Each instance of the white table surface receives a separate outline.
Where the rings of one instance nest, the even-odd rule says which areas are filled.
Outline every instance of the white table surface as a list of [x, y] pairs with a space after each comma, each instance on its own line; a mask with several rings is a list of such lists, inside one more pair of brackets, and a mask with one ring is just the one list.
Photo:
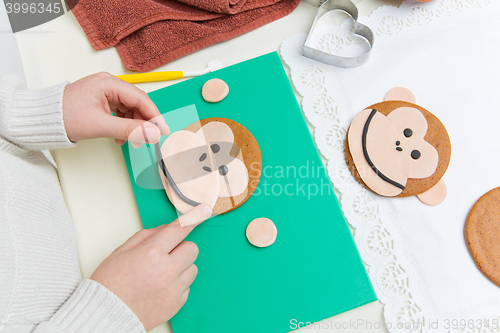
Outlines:
[[[132, 188], [120, 148], [111, 139], [98, 139], [79, 143], [75, 148], [52, 152], [58, 166], [60, 180], [66, 202], [77, 230], [80, 267], [84, 278], [88, 278], [103, 259], [142, 227]], [[122, 74], [126, 72], [114, 48], [97, 52], [93, 50], [73, 15], [69, 13], [45, 24], [16, 34], [27, 83], [30, 89], [40, 89], [66, 81], [73, 81], [96, 72], [105, 71], [115, 74]], [[274, 51], [278, 51], [282, 41], [292, 34], [309, 31], [317, 8], [303, 1], [296, 10], [288, 16], [237, 38], [208, 47], [163, 66], [156, 70], [202, 70], [210, 60], [217, 59], [227, 66]], [[379, 302], [375, 302], [326, 320], [322, 328], [302, 329], [301, 332], [387, 332], [383, 327], [383, 305]], [[403, 0], [356, 0], [360, 15], [368, 15], [379, 6], [388, 4], [398, 6]], [[136, 86], [148, 92], [167, 86], [176, 82], [141, 83]], [[171, 326], [167, 322], [151, 331], [155, 333], [171, 332]]]

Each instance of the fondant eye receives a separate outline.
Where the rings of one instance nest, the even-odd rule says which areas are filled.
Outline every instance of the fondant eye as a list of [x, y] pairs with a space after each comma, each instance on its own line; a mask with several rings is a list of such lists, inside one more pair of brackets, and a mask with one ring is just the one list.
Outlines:
[[407, 138], [412, 136], [412, 134], [413, 134], [411, 129], [407, 128], [404, 130], [404, 136], [407, 137]]
[[219, 171], [220, 175], [224, 176], [225, 175], [228, 173], [228, 167], [225, 165], [223, 165], [219, 167]]
[[411, 157], [416, 160], [419, 158], [420, 158], [421, 154], [420, 151], [416, 150], [413, 150], [411, 153]]
[[200, 156], [199, 161], [204, 161], [206, 159], [207, 155], [208, 154], [204, 153]]
[[217, 144], [213, 144], [212, 146], [211, 144], [211, 149], [214, 153], [218, 153], [220, 150], [220, 146]]
[[206, 172], [211, 172], [211, 168], [207, 166], [203, 166], [203, 170], [208, 171]]

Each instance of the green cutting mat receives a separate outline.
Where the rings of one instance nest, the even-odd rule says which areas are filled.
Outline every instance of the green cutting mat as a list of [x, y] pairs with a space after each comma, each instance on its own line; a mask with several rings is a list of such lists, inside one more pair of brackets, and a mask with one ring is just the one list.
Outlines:
[[[233, 119], [247, 128], [256, 138], [261, 148], [264, 171], [255, 194], [239, 208], [226, 214], [209, 219], [194, 230], [187, 239], [197, 243], [200, 250], [196, 264], [200, 271], [192, 287], [187, 304], [170, 320], [175, 333], [234, 332], [274, 333], [291, 331], [298, 322], [315, 322], [366, 304], [377, 299], [338, 203], [315, 146], [278, 55], [271, 53], [230, 67], [176, 84], [149, 94], [162, 113], [173, 131], [187, 127], [193, 113], [198, 113], [200, 118], [221, 117]], [[136, 185], [130, 162], [129, 148], [125, 145], [123, 150], [143, 224], [146, 229], [170, 222], [178, 216], [163, 190], [145, 189]], [[257, 217], [267, 217], [275, 222], [278, 232], [277, 242], [267, 248], [257, 248], [248, 243], [245, 233], [248, 223]], [[200, 94], [204, 83], [211, 78], [220, 78], [230, 86], [230, 94], [221, 102], [212, 104], [204, 101]], [[170, 117], [168, 111], [173, 111], [178, 116]]]

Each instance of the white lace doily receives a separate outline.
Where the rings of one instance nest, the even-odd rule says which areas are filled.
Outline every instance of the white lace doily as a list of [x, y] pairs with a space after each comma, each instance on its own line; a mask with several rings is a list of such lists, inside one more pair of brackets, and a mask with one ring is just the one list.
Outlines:
[[[327, 169], [332, 182], [341, 194], [341, 205], [348, 221], [355, 229], [354, 238], [368, 269], [370, 277], [379, 298], [384, 305], [384, 316], [390, 332], [499, 332], [500, 328], [494, 323], [500, 321], [500, 299], [490, 299], [444, 315], [431, 304], [432, 293], [425, 289], [422, 273], [415, 263], [414, 257], [406, 244], [407, 240], [399, 227], [392, 199], [378, 196], [367, 190], [353, 177], [345, 162], [344, 143], [347, 129], [354, 115], [362, 109], [353, 110], [351, 106], [355, 93], [344, 89], [343, 83], [339, 78], [341, 71], [350, 71], [354, 77], [358, 72], [354, 69], [337, 69], [303, 57], [301, 48], [306, 38], [307, 34], [296, 34], [284, 41], [281, 47], [281, 55], [291, 70], [291, 80], [302, 97], [302, 107], [306, 117], [315, 128], [314, 137], [319, 150], [327, 160]], [[380, 7], [369, 17], [360, 17], [359, 21], [371, 28], [376, 36], [372, 58], [385, 48], [410, 42], [417, 38], [486, 17], [500, 17], [500, 0], [435, 0], [428, 3], [405, 1], [399, 8], [388, 6]], [[367, 45], [351, 32], [352, 22], [346, 21], [339, 26], [328, 25], [318, 28], [313, 40], [318, 49], [339, 55], [348, 56], [361, 51]], [[437, 330], [433, 323], [436, 319], [441, 321]], [[460, 323], [451, 320], [466, 320], [465, 326]], [[371, 104], [381, 101], [373, 100]]]

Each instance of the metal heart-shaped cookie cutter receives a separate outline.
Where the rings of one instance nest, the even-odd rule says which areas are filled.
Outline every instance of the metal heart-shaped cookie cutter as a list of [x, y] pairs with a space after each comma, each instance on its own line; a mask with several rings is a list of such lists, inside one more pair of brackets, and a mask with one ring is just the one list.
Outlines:
[[[314, 20], [308, 36], [303, 46], [303, 55], [307, 57], [326, 64], [344, 68], [350, 68], [360, 66], [368, 61], [374, 42], [374, 36], [372, 30], [368, 27], [358, 22], [358, 11], [356, 6], [349, 0], [328, 0], [320, 6]], [[334, 10], [342, 11], [349, 15], [354, 21], [354, 34], [364, 38], [369, 43], [369, 50], [365, 53], [356, 57], [343, 57], [321, 51], [309, 45], [318, 22], [321, 17], [328, 12]]]

